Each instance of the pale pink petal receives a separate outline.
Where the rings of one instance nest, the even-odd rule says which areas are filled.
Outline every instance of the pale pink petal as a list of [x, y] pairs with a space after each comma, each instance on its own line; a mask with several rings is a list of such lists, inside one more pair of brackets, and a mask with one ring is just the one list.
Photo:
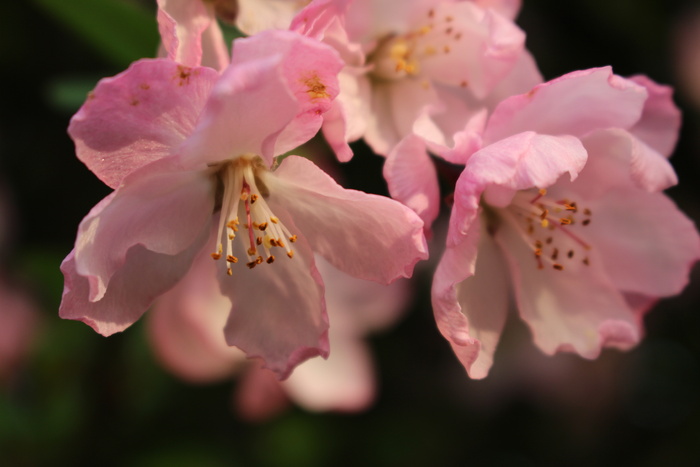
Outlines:
[[444, 2], [437, 4], [432, 10], [433, 16], [428, 23], [436, 25], [419, 40], [433, 49], [419, 61], [421, 75], [437, 82], [454, 86], [468, 87], [477, 98], [483, 99], [504, 76], [513, 68], [524, 48], [525, 34], [512, 22], [493, 11], [482, 9], [470, 2], [451, 3]]
[[[290, 24], [289, 29], [300, 33], [308, 37], [312, 37], [319, 40], [323, 39], [327, 34], [329, 29], [333, 29], [338, 25], [344, 28], [340, 18], [344, 16], [347, 10], [349, 4], [353, 3], [353, 0], [286, 0], [298, 3], [308, 3], [305, 7], [296, 14]], [[255, 0], [246, 0], [249, 1], [257, 1]]]
[[426, 146], [422, 139], [414, 135], [410, 135], [397, 144], [389, 154], [384, 164], [383, 175], [387, 182], [389, 191], [392, 197], [410, 208], [420, 216], [428, 230], [437, 216], [440, 208], [440, 195], [436, 170], [427, 152]]
[[521, 8], [522, 0], [471, 0], [483, 9], [492, 9], [512, 20], [516, 17]]
[[443, 336], [447, 339], [456, 355], [465, 368], [469, 370], [480, 354], [480, 343], [472, 338], [469, 333], [469, 321], [463, 312], [457, 297], [457, 285], [463, 281], [474, 275], [481, 232], [481, 219], [477, 216], [470, 225], [464, 236], [459, 238], [459, 243], [448, 245], [437, 267], [432, 284], [432, 307], [438, 328]]
[[213, 6], [199, 0], [158, 0], [158, 27], [168, 58], [183, 65], [192, 67], [201, 65], [210, 66], [218, 70], [223, 69], [228, 63], [228, 54], [222, 33], [215, 18]]
[[478, 212], [480, 199], [483, 194], [487, 202], [493, 206], [504, 207], [509, 204], [516, 191], [532, 188], [545, 188], [555, 183], [567, 171], [572, 179], [576, 177], [586, 163], [587, 154], [579, 140], [570, 136], [555, 137], [526, 132], [502, 140], [483, 148], [472, 155], [456, 184], [454, 197], [455, 202], [450, 222], [450, 232], [448, 236], [448, 246], [461, 241], [458, 236], [466, 233]]
[[[298, 364], [314, 356], [328, 357], [328, 322], [325, 303], [323, 282], [314, 264], [313, 255], [306, 240], [300, 235], [294, 245], [294, 258], [289, 258], [281, 252], [272, 264], [263, 263], [251, 269], [240, 263], [233, 267], [233, 276], [228, 276], [223, 265], [219, 264], [219, 281], [222, 293], [230, 299], [233, 305], [225, 330], [227, 343], [238, 347], [250, 357], [261, 357], [266, 367], [275, 372], [280, 379], [285, 379]], [[288, 228], [295, 229], [293, 221], [282, 209], [276, 209], [275, 213]], [[234, 242], [234, 257], [246, 258], [243, 242]]]
[[[476, 221], [472, 229], [472, 233], [462, 243], [447, 248], [437, 270], [433, 285], [433, 303], [438, 326], [451, 345], [455, 353], [471, 377], [477, 379], [486, 377], [493, 362], [493, 357], [506, 319], [509, 300], [509, 285], [507, 267], [497, 246], [488, 233], [476, 234], [480, 228], [480, 221]], [[478, 242], [478, 258], [475, 248]]]
[[310, 0], [237, 0], [239, 10], [236, 19], [236, 26], [244, 33], [252, 36], [269, 29], [288, 29], [294, 17]]
[[416, 120], [423, 116], [441, 110], [441, 104], [434, 89], [430, 87], [423, 86], [419, 81], [406, 79], [389, 82], [379, 83], [373, 83], [372, 88], [371, 105], [372, 111], [364, 138], [376, 154], [387, 155], [396, 144], [404, 137], [413, 132]]
[[650, 192], [660, 191], [676, 184], [678, 180], [673, 168], [665, 157], [626, 131], [618, 129], [607, 129], [593, 132], [581, 140], [589, 154], [588, 162], [580, 174], [581, 180], [577, 185], [576, 190], [587, 198], [597, 198], [609, 190], [623, 187], [640, 189]]
[[165, 161], [145, 167], [125, 180], [120, 188], [103, 202], [99, 204], [84, 218], [79, 227], [75, 250], [76, 271], [90, 283], [89, 301], [99, 301], [107, 290], [111, 278], [125, 263], [128, 250], [138, 244], [153, 252], [168, 255], [175, 255], [187, 249], [200, 237], [203, 230], [208, 232], [214, 205], [215, 184], [209, 172], [176, 172], [166, 165]]
[[613, 74], [610, 67], [576, 71], [535, 87], [528, 93], [508, 98], [496, 107], [490, 119], [484, 138], [488, 142], [496, 141], [516, 133], [527, 131], [556, 135], [567, 134], [580, 137], [591, 131], [610, 127], [630, 128], [640, 120], [647, 95], [646, 89], [638, 85]]
[[236, 411], [244, 420], [255, 422], [263, 422], [285, 410], [290, 406], [290, 402], [275, 374], [271, 371], [260, 367], [253, 363], [251, 368], [242, 375], [235, 392], [233, 403]]
[[275, 144], [277, 137], [299, 112], [301, 106], [288, 89], [282, 71], [282, 56], [273, 56], [260, 60], [238, 64], [225, 69], [212, 91], [196, 128], [182, 149], [183, 163], [190, 167], [199, 167], [203, 164], [213, 164], [245, 154], [260, 155], [270, 166], [276, 153]]
[[368, 333], [378, 331], [393, 325], [403, 314], [412, 295], [409, 290], [410, 282], [404, 279], [398, 280], [389, 285], [383, 285], [375, 282], [358, 279], [348, 275], [338, 270], [317, 254], [315, 258], [317, 267], [323, 278], [326, 290], [326, 301], [330, 319], [333, 329], [341, 329], [345, 335], [352, 335], [358, 338]]
[[498, 81], [498, 82], [487, 96], [480, 102], [492, 112], [500, 102], [511, 96], [526, 93], [544, 81], [533, 56], [529, 51], [523, 50], [518, 59], [508, 74]]
[[427, 258], [427, 249], [422, 230], [424, 224], [412, 210], [389, 198], [344, 189], [311, 162], [301, 157], [290, 156], [286, 158], [275, 172], [264, 180], [270, 188], [270, 207], [274, 204], [282, 207], [292, 215], [301, 232], [308, 238], [314, 249], [337, 268], [355, 277], [389, 284], [398, 277], [410, 277], [414, 266], [419, 260]]
[[[345, 336], [342, 329], [336, 332], [331, 331], [331, 352], [328, 360], [314, 359], [306, 362], [299, 366], [289, 378], [282, 384], [288, 395], [295, 402], [310, 411], [335, 411], [352, 412], [366, 409], [374, 399], [376, 385], [371, 356], [365, 343], [353, 336]], [[332, 329], [341, 324], [334, 321]]]
[[159, 59], [136, 61], [128, 70], [114, 77], [101, 80], [79, 111], [72, 119], [68, 131], [75, 143], [78, 158], [103, 181], [115, 189], [126, 175], [149, 163], [172, 154], [174, 149], [191, 134], [217, 75], [214, 70], [206, 68], [188, 68], [171, 61]]
[[290, 31], [267, 31], [245, 39], [239, 39], [234, 44], [233, 65], [255, 60], [268, 56], [283, 55], [280, 70], [291, 92], [301, 104], [299, 114], [283, 131], [276, 141], [275, 154], [281, 154], [289, 151], [312, 138], [320, 128], [323, 121], [323, 114], [331, 108], [332, 102], [339, 92], [337, 75], [344, 65], [337, 52], [331, 47], [318, 41]]
[[368, 78], [356, 70], [346, 67], [338, 76], [340, 92], [329, 111], [324, 115], [323, 132], [325, 139], [334, 151], [341, 162], [346, 162], [350, 160], [353, 154], [347, 142], [358, 140], [366, 132], [367, 124], [370, 113], [370, 104], [371, 86]]
[[585, 203], [592, 213], [590, 225], [578, 229], [600, 253], [606, 271], [618, 289], [657, 297], [677, 294], [687, 285], [690, 269], [700, 257], [700, 238], [694, 224], [662, 193], [648, 193], [638, 190], [619, 189], [608, 191], [604, 197]]
[[214, 21], [202, 34], [202, 54], [201, 65], [213, 68], [220, 71], [226, 68], [230, 62], [230, 53], [222, 31], [217, 22]]
[[195, 256], [201, 249], [207, 236], [202, 236], [187, 249], [175, 255], [166, 255], [155, 253], [137, 245], [130, 249], [126, 256], [124, 265], [114, 273], [110, 281], [109, 287], [99, 301], [90, 301], [91, 288], [88, 279], [77, 273], [73, 251], [65, 260], [61, 267], [65, 281], [62, 301], [59, 310], [59, 317], [66, 319], [79, 320], [89, 325], [97, 332], [106, 336], [122, 331], [138, 320], [151, 305], [156, 298], [171, 288], [187, 273]]
[[[216, 277], [216, 264], [208, 254], [199, 254], [190, 271], [175, 287], [158, 298], [148, 317], [148, 331], [156, 355], [164, 367], [181, 378], [191, 382], [209, 382], [223, 379], [235, 373], [245, 360], [245, 355], [239, 349], [227, 345], [224, 334], [224, 328], [231, 309], [231, 300], [221, 294]], [[210, 242], [214, 243], [214, 237], [210, 235]]]
[[[363, 135], [364, 140], [376, 154], [385, 155], [389, 153], [394, 145], [398, 143], [405, 134], [401, 134], [394, 121], [392, 94], [393, 83], [385, 82], [374, 82], [371, 87], [371, 110], [370, 114], [366, 116], [366, 129]], [[411, 127], [402, 129], [410, 133]], [[406, 108], [407, 113], [414, 110]], [[412, 113], [408, 117], [417, 115]], [[413, 97], [412, 93], [407, 95]]]
[[669, 86], [659, 85], [645, 76], [633, 76], [630, 80], [646, 88], [649, 96], [645, 103], [644, 109], [640, 121], [630, 129], [631, 133], [663, 155], [667, 157], [672, 153], [678, 139], [681, 122], [681, 110], [673, 103], [673, 89]]
[[[641, 337], [640, 323], [635, 314], [616, 287], [607, 277], [599, 252], [594, 249], [587, 252], [587, 259], [585, 263], [577, 257], [562, 261], [564, 269], [559, 271], [546, 262], [540, 269], [530, 246], [515, 226], [504, 225], [496, 232], [496, 240], [501, 247], [509, 263], [519, 311], [523, 319], [531, 328], [536, 345], [548, 355], [560, 351], [573, 351], [586, 358], [597, 358], [602, 347], [614, 347], [627, 349], [635, 345]], [[563, 236], [558, 239], [560, 249], [565, 252], [578, 246], [569, 237]]]
[[274, 156], [281, 154], [310, 139], [321, 127], [324, 112], [330, 108], [332, 100], [338, 93], [337, 73], [343, 65], [334, 49], [321, 43], [288, 31], [266, 31], [255, 36], [235, 41], [232, 66], [226, 69], [214, 88], [201, 120], [186, 148], [186, 159], [192, 164], [204, 162], [212, 163], [232, 158], [242, 154], [259, 154], [270, 166]]

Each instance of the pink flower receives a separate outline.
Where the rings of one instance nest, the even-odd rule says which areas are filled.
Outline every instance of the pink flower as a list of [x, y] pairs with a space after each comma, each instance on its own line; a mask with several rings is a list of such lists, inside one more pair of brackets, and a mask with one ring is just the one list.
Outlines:
[[453, 147], [469, 122], [475, 119], [473, 126], [483, 125], [483, 110], [500, 97], [526, 91], [542, 80], [532, 60], [523, 48], [525, 35], [512, 21], [493, 9], [483, 9], [478, 3], [497, 5], [502, 11], [515, 15], [513, 2], [485, 2], [438, 0], [412, 0], [399, 3], [392, 0], [326, 0], [315, 2], [298, 14], [291, 28], [323, 40], [338, 49], [346, 64], [339, 77], [341, 92], [324, 124], [324, 134], [342, 161], [353, 156], [346, 143], [363, 137], [377, 154], [387, 155], [403, 137], [414, 133], [433, 144], [434, 151], [441, 152]]
[[31, 350], [39, 326], [40, 316], [34, 303], [23, 293], [7, 283], [4, 278], [0, 278], [0, 385], [9, 384], [20, 368]]
[[78, 157], [115, 191], [96, 206], [81, 223], [75, 248], [62, 264], [65, 286], [60, 316], [83, 321], [105, 336], [125, 329], [143, 314], [153, 301], [183, 279], [198, 255], [217, 259], [217, 283], [232, 305], [225, 332], [228, 344], [240, 347], [250, 356], [259, 356], [281, 377], [287, 376], [295, 365], [312, 356], [328, 354], [327, 329], [323, 285], [313, 260], [312, 249], [352, 276], [386, 283], [411, 274], [414, 264], [427, 256], [421, 221], [407, 208], [387, 198], [344, 189], [309, 161], [292, 155], [275, 168], [275, 157], [296, 147], [313, 136], [321, 125], [322, 116], [337, 93], [336, 73], [341, 64], [332, 48], [287, 31], [272, 31], [236, 41], [232, 64], [220, 74], [209, 68], [188, 68], [168, 60], [142, 60], [119, 76], [102, 81], [70, 123], [69, 131], [76, 144]]
[[641, 338], [641, 316], [657, 298], [679, 293], [687, 282], [689, 270], [700, 255], [700, 241], [695, 227], [661, 191], [677, 182], [674, 172], [667, 160], [678, 132], [679, 116], [667, 90], [642, 77], [626, 81], [605, 68], [574, 72], [534, 88], [531, 92], [504, 100], [493, 112], [484, 133], [484, 147], [470, 157], [457, 183], [446, 249], [433, 282], [433, 306], [439, 328], [472, 378], [486, 377], [505, 321], [511, 287], [521, 317], [528, 323], [538, 347], [549, 355], [561, 350], [575, 352], [586, 358], [595, 358], [603, 347], [631, 348]]
[[331, 351], [328, 360], [314, 359], [301, 364], [288, 379], [282, 382], [277, 381], [269, 370], [262, 369], [255, 363], [245, 361], [245, 355], [238, 349], [227, 345], [222, 334], [231, 305], [231, 299], [220, 293], [214, 280], [216, 274], [211, 262], [202, 257], [192, 266], [196, 271], [159, 299], [149, 317], [149, 333], [157, 355], [164, 366], [182, 379], [197, 383], [213, 382], [238, 374], [240, 378], [235, 399], [237, 411], [248, 419], [261, 420], [275, 414], [288, 405], [288, 398], [311, 411], [356, 411], [365, 409], [374, 399], [375, 379], [370, 351], [362, 339], [365, 334], [387, 327], [397, 320], [406, 302], [406, 283], [400, 282], [385, 286], [353, 278], [337, 270], [318, 256], [317, 265], [325, 283], [329, 317], [332, 323], [330, 331]]

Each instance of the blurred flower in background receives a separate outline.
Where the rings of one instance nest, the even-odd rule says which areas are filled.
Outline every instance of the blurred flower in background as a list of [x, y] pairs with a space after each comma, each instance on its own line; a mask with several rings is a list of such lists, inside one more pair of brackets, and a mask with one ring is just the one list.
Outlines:
[[164, 367], [183, 379], [195, 383], [208, 383], [235, 376], [239, 379], [234, 402], [235, 408], [245, 419], [259, 421], [269, 418], [285, 408], [289, 399], [307, 410], [353, 412], [367, 409], [376, 397], [377, 378], [368, 344], [363, 341], [365, 336], [393, 325], [404, 311], [408, 300], [408, 280], [400, 280], [388, 286], [353, 278], [339, 271], [317, 255], [317, 265], [326, 285], [326, 303], [331, 325], [329, 336], [331, 351], [327, 361], [317, 357], [302, 364], [284, 381], [278, 381], [270, 370], [262, 368], [256, 359], [247, 361], [243, 352], [226, 344], [223, 334], [231, 304], [230, 299], [220, 294], [214, 281], [208, 280], [211, 272], [211, 262], [205, 258], [196, 262], [188, 278], [158, 300], [148, 317], [149, 333], [156, 355]]

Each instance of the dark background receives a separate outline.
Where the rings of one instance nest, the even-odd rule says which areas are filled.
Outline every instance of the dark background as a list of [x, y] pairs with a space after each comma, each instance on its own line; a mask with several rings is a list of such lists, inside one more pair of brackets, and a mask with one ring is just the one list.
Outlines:
[[[393, 329], [372, 338], [381, 384], [379, 398], [371, 410], [358, 414], [314, 414], [295, 408], [265, 423], [246, 423], [231, 410], [232, 381], [206, 386], [188, 386], [162, 370], [154, 360], [141, 321], [122, 334], [103, 338], [81, 323], [59, 320], [57, 313], [62, 287], [59, 263], [72, 247], [78, 223], [94, 204], [110, 191], [76, 159], [66, 129], [69, 119], [99, 78], [121, 72], [132, 60], [155, 54], [158, 38], [151, 1], [108, 0], [29, 0], [0, 3], [0, 90], [0, 192], [13, 212], [1, 221], [10, 234], [1, 250], [3, 275], [31, 295], [40, 306], [43, 318], [30, 359], [12, 384], [0, 390], [0, 465], [133, 465], [137, 466], [322, 465], [573, 465], [692, 465], [700, 455], [700, 293], [698, 271], [682, 296], [662, 301], [646, 318], [647, 337], [639, 347], [627, 353], [607, 350], [595, 363], [570, 355], [544, 357], [533, 347], [526, 327], [512, 315], [491, 375], [485, 381], [470, 381], [435, 327], [429, 304], [430, 263], [418, 269], [414, 283], [415, 298], [406, 319]], [[518, 22], [528, 34], [528, 44], [547, 80], [577, 69], [609, 65], [620, 75], [646, 74], [658, 82], [676, 84], [678, 80], [673, 38], [679, 21], [688, 15], [696, 1], [664, 0], [592, 0], [573, 2], [526, 0]], [[681, 182], [668, 193], [696, 223], [700, 218], [700, 115], [680, 89], [675, 98], [684, 112], [684, 127], [673, 161]], [[380, 160], [359, 143], [356, 158], [340, 169], [350, 186], [384, 194]]]

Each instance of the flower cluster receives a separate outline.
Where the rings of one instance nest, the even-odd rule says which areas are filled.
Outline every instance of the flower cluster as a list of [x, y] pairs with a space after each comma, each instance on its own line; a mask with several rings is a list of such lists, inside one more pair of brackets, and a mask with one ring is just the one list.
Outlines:
[[[397, 11], [395, 0], [158, 0], [161, 58], [140, 60], [120, 75], [101, 80], [68, 127], [79, 159], [114, 191], [92, 209], [79, 226], [75, 247], [62, 264], [65, 286], [60, 316], [85, 322], [103, 335], [123, 331], [152, 306], [151, 334], [163, 364], [189, 380], [214, 380], [240, 371], [242, 356], [256, 357], [278, 376], [291, 398], [314, 410], [363, 408], [372, 399], [373, 379], [362, 335], [391, 323], [403, 308], [405, 289], [379, 286], [411, 275], [415, 264], [429, 257], [426, 237], [434, 237], [431, 254], [441, 256], [433, 277], [432, 304], [438, 327], [471, 377], [482, 378], [488, 373], [511, 303], [530, 327], [537, 346], [547, 354], [567, 350], [594, 359], [604, 347], [631, 348], [642, 336], [642, 316], [660, 298], [680, 293], [700, 252], [700, 237], [694, 226], [662, 192], [678, 181], [668, 159], [676, 143], [681, 118], [668, 89], [643, 76], [623, 78], [604, 68], [576, 71], [545, 83], [525, 45], [525, 33], [513, 22], [521, 3], [513, 0], [405, 0]], [[345, 189], [309, 159], [289, 154], [320, 132], [341, 163], [353, 158], [351, 143], [362, 138], [385, 162], [383, 174], [392, 198]], [[245, 407], [258, 407], [250, 399], [270, 384], [250, 370], [239, 397]], [[450, 199], [449, 231], [443, 240], [432, 233], [443, 199]], [[235, 24], [246, 36], [234, 40], [229, 52], [219, 21]], [[294, 368], [312, 356], [330, 357], [326, 366]], [[439, 179], [436, 164], [454, 173], [453, 185]], [[251, 411], [253, 417], [266, 412], [270, 403]]]

